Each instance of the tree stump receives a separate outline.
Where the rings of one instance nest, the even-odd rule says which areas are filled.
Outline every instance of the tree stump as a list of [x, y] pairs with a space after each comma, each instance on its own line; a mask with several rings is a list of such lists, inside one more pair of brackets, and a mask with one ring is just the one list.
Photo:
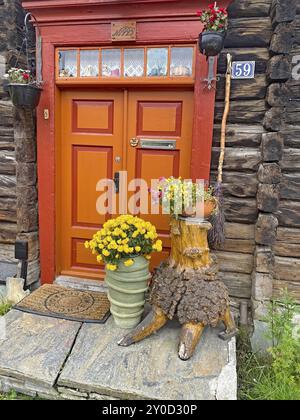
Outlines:
[[162, 328], [168, 320], [177, 317], [182, 325], [179, 347], [179, 357], [183, 360], [187, 360], [192, 356], [206, 326], [216, 327], [221, 320], [225, 323], [226, 331], [220, 334], [220, 338], [228, 339], [236, 335], [237, 331], [234, 321], [230, 312], [228, 291], [225, 285], [218, 278], [218, 264], [216, 258], [211, 256], [208, 245], [207, 234], [212, 225], [208, 222], [194, 218], [180, 218], [171, 220], [171, 239], [172, 247], [169, 260], [161, 264], [156, 270], [154, 274], [150, 291], [150, 302], [152, 306], [152, 310], [139, 326], [127, 335], [118, 344], [122, 346], [127, 346], [142, 340]]

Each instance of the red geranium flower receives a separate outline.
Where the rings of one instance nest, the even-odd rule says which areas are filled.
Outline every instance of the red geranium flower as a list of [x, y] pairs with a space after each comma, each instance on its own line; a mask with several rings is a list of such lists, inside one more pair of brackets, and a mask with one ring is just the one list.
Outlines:
[[201, 17], [202, 13], [203, 13], [201, 9], [197, 11], [197, 16]]
[[30, 79], [29, 78], [29, 75], [26, 73], [23, 74], [23, 79], [26, 80]]

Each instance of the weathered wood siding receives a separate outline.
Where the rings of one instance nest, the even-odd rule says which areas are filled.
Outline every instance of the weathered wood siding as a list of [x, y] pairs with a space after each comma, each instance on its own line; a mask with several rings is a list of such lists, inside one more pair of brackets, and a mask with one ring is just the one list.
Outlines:
[[[23, 28], [24, 22], [24, 13], [19, 0], [12, 0], [0, 2], [0, 280], [5, 280], [6, 276], [18, 274], [20, 267], [17, 267], [17, 262], [14, 258], [14, 245], [17, 238], [28, 240], [30, 253], [29, 274], [27, 284], [34, 283], [39, 280], [39, 275], [37, 221], [36, 159], [35, 132], [34, 115], [14, 108], [4, 86], [3, 76], [8, 68], [16, 66], [18, 61], [18, 66], [23, 66], [25, 62], [24, 52], [21, 48], [24, 36]], [[30, 52], [35, 41], [32, 30], [29, 42]]]
[[263, 127], [263, 121], [268, 108], [265, 100], [268, 84], [266, 73], [269, 57], [269, 46], [272, 35], [272, 27], [270, 15], [271, 0], [264, 1], [252, 0], [248, 1], [236, 0], [229, 6], [230, 22], [229, 31], [226, 42], [226, 47], [219, 60], [218, 71], [220, 78], [217, 87], [217, 96], [213, 145], [212, 168], [212, 179], [215, 181], [219, 154], [220, 128], [224, 104], [226, 60], [226, 53], [231, 53], [234, 61], [256, 60], [256, 78], [252, 80], [232, 80], [231, 109], [229, 116], [227, 131], [227, 145], [225, 161], [224, 182], [225, 207], [226, 219], [226, 242], [222, 250], [217, 252], [224, 280], [229, 289], [233, 301], [238, 307], [241, 300], [250, 300], [252, 295], [252, 278], [255, 261], [254, 255], [256, 247], [255, 234], [255, 227], [258, 216], [257, 200], [258, 180], [258, 172], [261, 162], [261, 150], [262, 136], [265, 131]]

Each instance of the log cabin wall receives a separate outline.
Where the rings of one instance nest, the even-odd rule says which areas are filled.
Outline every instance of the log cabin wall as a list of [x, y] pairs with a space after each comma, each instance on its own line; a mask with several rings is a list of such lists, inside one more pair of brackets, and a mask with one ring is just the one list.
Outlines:
[[[39, 280], [39, 262], [37, 194], [36, 181], [36, 156], [35, 119], [33, 113], [15, 109], [9, 98], [3, 77], [7, 70], [17, 64], [21, 67], [26, 65], [23, 40], [24, 36], [24, 12], [19, 0], [6, 0], [0, 2], [0, 139], [0, 281], [4, 281], [9, 276], [20, 275], [20, 266], [14, 258], [15, 239], [27, 240], [29, 244], [29, 260], [27, 285], [35, 285]], [[30, 61], [34, 54], [34, 32], [30, 28], [29, 35], [29, 51]]]
[[223, 111], [226, 53], [230, 51], [235, 61], [256, 60], [256, 79], [246, 81], [232, 80], [231, 109], [227, 131], [227, 148], [225, 162], [224, 183], [226, 222], [226, 242], [222, 250], [216, 252], [219, 258], [224, 280], [229, 288], [234, 306], [238, 308], [242, 300], [251, 300], [254, 318], [260, 319], [265, 315], [267, 303], [273, 295], [278, 296], [282, 288], [287, 288], [300, 303], [300, 169], [299, 165], [300, 123], [300, 81], [293, 78], [293, 57], [300, 54], [300, 9], [296, 18], [296, 1], [276, 0], [234, 0], [229, 8], [230, 16], [230, 27], [226, 43], [226, 49], [220, 57], [218, 71], [221, 75], [217, 88], [214, 146], [212, 160], [212, 178], [215, 179], [219, 152], [220, 126]]

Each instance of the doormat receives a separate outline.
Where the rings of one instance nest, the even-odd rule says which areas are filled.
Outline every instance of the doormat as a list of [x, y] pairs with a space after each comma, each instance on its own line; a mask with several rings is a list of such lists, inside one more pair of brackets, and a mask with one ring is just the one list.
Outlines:
[[86, 291], [77, 290], [63, 287], [50, 284], [52, 285], [44, 285], [25, 298], [14, 307], [14, 309], [33, 314], [87, 323], [97, 323], [104, 324], [110, 315], [110, 304], [106, 293]]

